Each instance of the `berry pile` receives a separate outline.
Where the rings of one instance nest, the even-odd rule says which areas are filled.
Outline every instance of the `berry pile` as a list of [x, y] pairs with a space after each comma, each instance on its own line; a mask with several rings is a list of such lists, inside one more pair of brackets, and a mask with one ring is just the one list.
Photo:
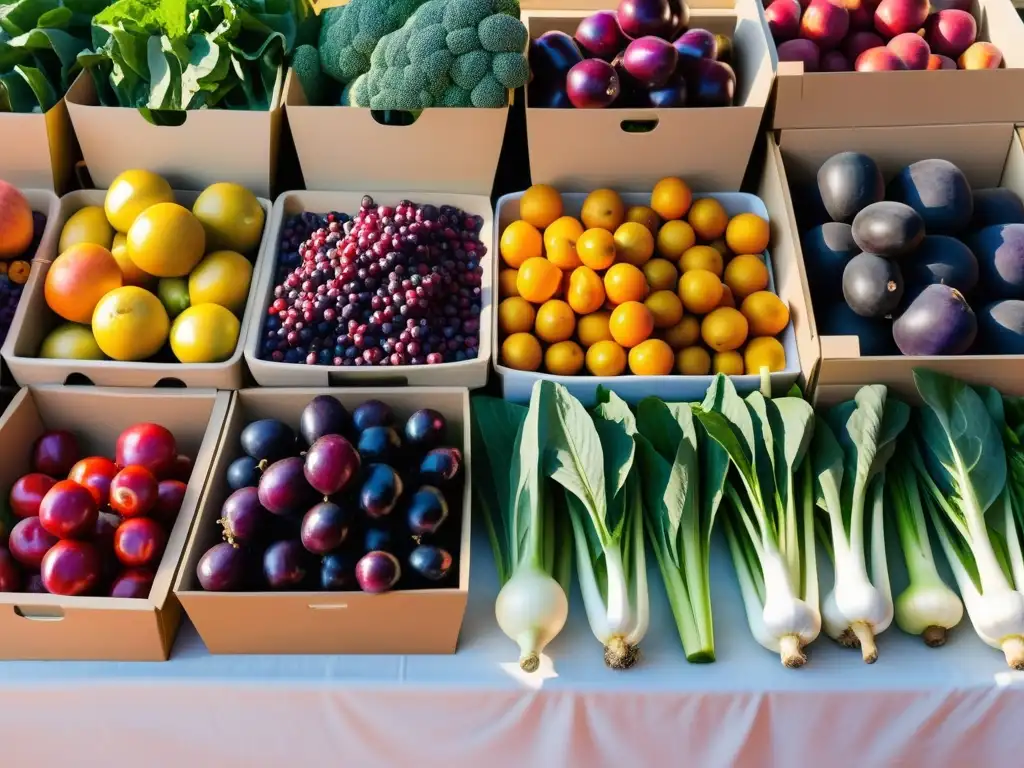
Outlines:
[[402, 201], [395, 207], [375, 204], [372, 198], [364, 195], [358, 215], [302, 213], [286, 222], [279, 245], [276, 285], [264, 327], [260, 356], [269, 361], [311, 365], [368, 366], [430, 365], [472, 359], [479, 355], [482, 259], [488, 250], [479, 237], [484, 219], [452, 207]]
[[29, 261], [33, 258], [39, 245], [46, 223], [46, 216], [38, 212], [33, 212], [33, 238], [32, 243], [21, 259], [9, 262], [0, 262], [0, 346], [5, 341], [23, 292], [23, 287], [28, 278], [30, 269]]

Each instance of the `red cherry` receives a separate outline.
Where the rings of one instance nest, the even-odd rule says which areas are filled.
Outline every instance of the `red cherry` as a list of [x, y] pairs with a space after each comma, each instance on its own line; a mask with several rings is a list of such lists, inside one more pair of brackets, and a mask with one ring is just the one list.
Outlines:
[[154, 572], [144, 569], [133, 569], [123, 572], [115, 581], [110, 592], [110, 597], [133, 598], [139, 599], [148, 597], [154, 578]]
[[52, 477], [41, 473], [30, 473], [19, 478], [11, 488], [9, 498], [11, 511], [18, 517], [23, 518], [37, 516], [39, 512], [39, 506], [43, 497], [56, 482]]
[[155, 521], [149, 518], [139, 517], [123, 521], [114, 534], [114, 551], [121, 563], [128, 567], [157, 567], [166, 545], [166, 535], [162, 527]]
[[34, 471], [49, 475], [55, 478], [65, 478], [72, 467], [80, 456], [80, 452], [77, 440], [74, 435], [66, 431], [56, 430], [46, 432], [36, 440], [32, 447], [31, 456], [31, 463]]
[[40, 568], [43, 557], [58, 541], [57, 537], [53, 536], [43, 528], [39, 517], [30, 517], [19, 521], [11, 530], [8, 542], [9, 549], [17, 561], [27, 568], [34, 569]]
[[159, 497], [152, 516], [167, 528], [172, 527], [181, 508], [187, 487], [186, 483], [176, 480], [164, 480], [159, 483], [158, 492]]
[[16, 592], [20, 590], [22, 579], [21, 571], [15, 559], [7, 548], [0, 546], [0, 592]]
[[117, 466], [109, 459], [105, 457], [90, 457], [78, 461], [72, 468], [67, 478], [86, 487], [92, 492], [97, 504], [101, 508], [107, 506], [109, 499], [109, 490], [111, 481], [118, 471]]
[[166, 477], [174, 465], [178, 454], [174, 435], [164, 427], [151, 423], [141, 423], [128, 428], [119, 437], [116, 444], [116, 454], [115, 459], [118, 466], [123, 467], [138, 465], [148, 469], [156, 477]]
[[164, 479], [171, 479], [178, 480], [187, 484], [191, 475], [192, 469], [192, 462], [190, 458], [183, 454], [179, 454], [176, 459], [170, 473]]
[[71, 480], [58, 481], [46, 494], [40, 504], [39, 519], [44, 529], [51, 534], [61, 539], [75, 539], [91, 535], [96, 524], [98, 509], [91, 490]]
[[69, 596], [82, 595], [91, 590], [100, 577], [100, 559], [92, 544], [80, 541], [61, 540], [47, 552], [41, 564], [41, 576], [43, 584], [49, 593]]
[[136, 517], [148, 514], [158, 502], [158, 483], [152, 472], [140, 466], [126, 466], [112, 479], [110, 487], [110, 506], [113, 511], [124, 517]]

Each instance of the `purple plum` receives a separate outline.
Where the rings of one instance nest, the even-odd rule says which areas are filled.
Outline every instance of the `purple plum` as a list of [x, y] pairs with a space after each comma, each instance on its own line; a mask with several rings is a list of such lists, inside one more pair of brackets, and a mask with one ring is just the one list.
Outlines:
[[621, 30], [629, 37], [635, 39], [650, 35], [666, 38], [671, 34], [673, 23], [672, 3], [668, 0], [620, 0], [617, 12], [617, 17]]
[[733, 106], [735, 97], [736, 77], [732, 68], [728, 64], [710, 59], [699, 59], [688, 72], [687, 81], [689, 105], [696, 107], [724, 107]]
[[611, 104], [619, 94], [621, 86], [618, 75], [612, 65], [600, 59], [587, 59], [573, 66], [567, 77], [567, 93], [570, 100], [576, 108], [604, 108]]
[[628, 45], [623, 56], [623, 66], [630, 75], [647, 88], [657, 88], [666, 84], [675, 71], [678, 60], [678, 51], [664, 39], [649, 36], [635, 40]]
[[609, 61], [613, 59], [626, 47], [628, 40], [620, 28], [614, 12], [610, 11], [600, 11], [583, 19], [576, 29], [575, 38], [577, 45], [586, 53], [593, 57]]
[[673, 46], [681, 57], [716, 59], [718, 52], [718, 47], [715, 35], [707, 30], [703, 29], [693, 29], [686, 32], [673, 42]]
[[363, 556], [356, 565], [355, 574], [360, 587], [364, 592], [375, 593], [381, 593], [390, 590], [399, 580], [401, 573], [400, 563], [394, 555], [381, 551], [372, 551]]

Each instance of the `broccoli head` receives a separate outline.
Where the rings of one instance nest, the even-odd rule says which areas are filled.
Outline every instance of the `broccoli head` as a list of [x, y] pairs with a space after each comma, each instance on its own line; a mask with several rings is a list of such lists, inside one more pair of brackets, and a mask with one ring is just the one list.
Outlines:
[[320, 63], [318, 50], [311, 45], [300, 45], [295, 50], [292, 57], [291, 67], [303, 89], [307, 102], [312, 105], [318, 105], [322, 99], [323, 82], [324, 78]]

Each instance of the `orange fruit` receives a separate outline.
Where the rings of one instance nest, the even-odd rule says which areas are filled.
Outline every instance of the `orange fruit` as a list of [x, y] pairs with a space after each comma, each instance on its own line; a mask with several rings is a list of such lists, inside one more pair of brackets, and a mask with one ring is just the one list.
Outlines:
[[668, 177], [659, 180], [652, 191], [650, 207], [661, 217], [666, 220], [679, 219], [683, 218], [690, 209], [692, 201], [692, 192], [688, 186], [683, 180], [673, 177]]
[[542, 256], [543, 244], [542, 236], [537, 228], [525, 221], [519, 220], [510, 224], [502, 234], [499, 244], [499, 249], [502, 257], [506, 264], [513, 268], [518, 268], [528, 259]]
[[254, 194], [239, 183], [219, 182], [208, 186], [198, 197], [192, 207], [192, 211], [202, 224], [206, 234], [207, 247], [209, 251], [227, 250], [249, 255], [256, 251], [262, 239], [265, 221], [265, 211]]
[[663, 334], [664, 339], [674, 350], [678, 350], [695, 345], [700, 337], [700, 321], [694, 315], [686, 315], [675, 325], [665, 330]]
[[678, 284], [678, 293], [686, 310], [692, 314], [703, 315], [717, 307], [722, 297], [724, 288], [718, 276], [708, 270], [696, 269], [684, 273], [681, 277]]
[[633, 347], [628, 354], [628, 362], [631, 372], [636, 375], [658, 376], [671, 374], [675, 361], [675, 355], [667, 343], [659, 339], [648, 339]]
[[587, 266], [577, 267], [571, 274], [566, 296], [569, 305], [577, 314], [584, 315], [598, 311], [603, 305], [606, 299], [604, 283], [599, 275]]
[[707, 375], [711, 369], [711, 357], [707, 350], [699, 346], [693, 346], [682, 349], [676, 354], [676, 370], [683, 375]]
[[535, 371], [540, 367], [543, 355], [540, 343], [535, 337], [528, 333], [516, 333], [507, 337], [502, 343], [501, 352], [502, 363], [510, 368], [527, 371]]
[[583, 350], [575, 341], [565, 340], [551, 345], [546, 351], [544, 358], [545, 367], [548, 372], [554, 375], [569, 376], [576, 375], [583, 368], [585, 357]]
[[750, 332], [756, 336], [775, 336], [783, 331], [789, 323], [790, 316], [788, 306], [776, 295], [768, 291], [758, 291], [749, 295], [743, 300], [740, 310], [747, 319], [750, 327]]
[[722, 297], [717, 307], [727, 307], [736, 308], [736, 302], [731, 289], [727, 285], [723, 284], [723, 292]]
[[627, 363], [627, 356], [625, 350], [613, 341], [602, 340], [597, 342], [588, 349], [585, 358], [585, 363], [588, 370], [593, 376], [608, 377], [618, 376], [625, 370]]
[[675, 289], [678, 278], [678, 272], [674, 264], [666, 259], [654, 258], [646, 262], [641, 268], [651, 290]]
[[582, 225], [574, 217], [564, 216], [551, 223], [544, 232], [543, 239], [546, 256], [550, 261], [563, 270], [571, 270], [579, 266], [581, 262], [577, 252], [577, 242], [584, 231]]
[[719, 201], [713, 198], [702, 198], [693, 202], [688, 214], [687, 218], [699, 238], [706, 241], [712, 241], [722, 236], [725, 232], [729, 222], [729, 218], [724, 208]]
[[504, 298], [518, 296], [517, 280], [518, 272], [514, 269], [502, 269], [499, 273], [499, 297]]
[[634, 222], [625, 222], [614, 231], [614, 239], [616, 246], [616, 261], [640, 266], [644, 265], [651, 257], [654, 251], [654, 237], [644, 225]]
[[96, 306], [106, 294], [122, 286], [123, 282], [122, 271], [110, 251], [101, 246], [89, 243], [81, 243], [72, 246], [53, 261], [46, 274], [44, 285], [44, 295], [47, 305], [63, 319], [82, 324], [91, 323]]
[[626, 212], [626, 221], [639, 223], [645, 226], [653, 236], [657, 234], [661, 222], [659, 216], [650, 208], [646, 206], [631, 206]]
[[733, 308], [721, 307], [714, 310], [705, 317], [701, 324], [701, 336], [704, 342], [713, 350], [717, 352], [733, 351], [742, 346], [746, 341], [749, 329], [748, 322], [742, 313]]
[[[156, 355], [167, 341], [171, 329], [170, 320], [164, 306], [154, 294], [137, 286], [125, 286], [108, 292], [97, 304], [91, 319], [92, 332], [98, 346], [105, 355], [117, 361], [141, 361]], [[233, 326], [229, 331], [234, 331], [236, 344], [240, 324], [226, 309], [220, 308], [228, 316], [220, 318]]]
[[517, 288], [519, 295], [528, 301], [537, 304], [541, 304], [551, 298], [559, 289], [562, 278], [562, 272], [548, 260], [538, 256], [529, 258], [520, 266], [517, 276]]
[[188, 275], [200, 261], [206, 251], [206, 237], [203, 225], [188, 209], [175, 203], [164, 202], [153, 205], [138, 214], [127, 233], [126, 245], [129, 258], [140, 270], [157, 277], [183, 277]]
[[726, 243], [733, 253], [740, 254], [759, 254], [764, 252], [768, 247], [770, 239], [770, 227], [768, 221], [753, 213], [742, 213], [732, 218], [728, 223], [725, 233]]
[[546, 302], [537, 310], [535, 322], [535, 333], [538, 338], [549, 343], [556, 343], [570, 339], [574, 335], [576, 319], [572, 309], [565, 301], [554, 299]]
[[612, 304], [616, 305], [631, 301], [638, 302], [645, 298], [649, 290], [647, 282], [642, 271], [634, 265], [621, 263], [613, 265], [606, 273], [604, 277], [604, 285], [607, 298]]
[[698, 245], [690, 248], [683, 253], [679, 261], [679, 268], [683, 273], [695, 269], [702, 269], [710, 271], [720, 277], [723, 272], [724, 264], [722, 255], [714, 247], [703, 245]]
[[759, 375], [762, 367], [767, 367], [771, 373], [784, 370], [786, 366], [785, 352], [781, 343], [773, 337], [766, 337], [752, 338], [744, 351], [744, 361], [746, 373]]
[[724, 282], [731, 290], [734, 296], [741, 301], [753, 293], [766, 290], [769, 283], [769, 276], [767, 268], [761, 257], [750, 254], [735, 256], [725, 268], [724, 277]]
[[601, 341], [613, 341], [609, 326], [611, 312], [595, 312], [579, 318], [577, 322], [576, 334], [580, 344], [588, 348]]
[[723, 352], [716, 352], [712, 359], [712, 371], [715, 373], [721, 373], [728, 376], [739, 375], [743, 375], [745, 371], [743, 356], [737, 351], [727, 351]]
[[684, 313], [682, 302], [674, 291], [668, 290], [660, 290], [652, 293], [645, 299], [644, 304], [652, 314], [655, 328], [662, 329], [670, 328], [680, 322]]
[[542, 231], [563, 215], [563, 203], [561, 195], [554, 187], [544, 184], [537, 184], [532, 186], [524, 192], [520, 200], [520, 218]]
[[635, 301], [630, 301], [619, 305], [613, 310], [609, 322], [609, 330], [614, 340], [620, 345], [627, 348], [635, 346], [648, 338], [654, 329], [654, 319], [649, 309], [642, 303]]
[[27, 251], [31, 244], [34, 236], [34, 227], [32, 209], [26, 197], [14, 186], [6, 182], [0, 181], [0, 259], [13, 259], [19, 257]]
[[590, 193], [584, 201], [581, 212], [581, 218], [586, 228], [601, 228], [613, 233], [625, 219], [625, 206], [618, 193], [610, 189], [599, 189]]
[[696, 242], [696, 235], [692, 227], [685, 221], [672, 220], [665, 223], [659, 231], [657, 237], [657, 251], [659, 255], [673, 262], [677, 262], [684, 252], [693, 247]]
[[576, 251], [582, 264], [596, 271], [601, 271], [609, 268], [614, 264], [616, 255], [616, 245], [612, 233], [606, 229], [598, 228], [592, 228], [585, 231], [579, 237], [576, 244]]
[[726, 261], [733, 255], [724, 239], [720, 238], [711, 242], [709, 245], [718, 251]]
[[527, 301], [521, 297], [516, 296], [504, 299], [499, 305], [498, 310], [499, 328], [502, 334], [511, 334], [530, 331], [533, 327], [536, 314], [534, 307]]

